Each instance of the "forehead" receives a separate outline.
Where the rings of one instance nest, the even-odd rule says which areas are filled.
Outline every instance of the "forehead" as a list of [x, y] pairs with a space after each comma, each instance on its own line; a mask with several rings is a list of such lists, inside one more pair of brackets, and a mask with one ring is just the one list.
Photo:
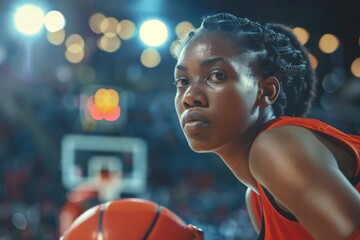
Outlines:
[[216, 57], [231, 58], [237, 56], [241, 53], [239, 46], [236, 45], [235, 40], [235, 36], [231, 36], [230, 34], [224, 34], [214, 33], [202, 32], [196, 34], [185, 46], [181, 52], [178, 59], [178, 63], [184, 62], [190, 59], [201, 59], [208, 58], [216, 56]]

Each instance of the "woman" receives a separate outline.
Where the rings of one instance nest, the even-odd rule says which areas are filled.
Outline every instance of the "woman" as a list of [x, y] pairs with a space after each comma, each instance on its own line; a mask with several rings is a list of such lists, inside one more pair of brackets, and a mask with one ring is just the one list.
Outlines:
[[303, 118], [309, 110], [313, 99], [316, 80], [305, 49], [299, 43], [291, 31], [281, 25], [268, 24], [264, 26], [254, 22], [225, 13], [205, 17], [201, 26], [182, 40], [176, 55], [175, 80], [177, 91], [175, 98], [175, 106], [179, 120], [190, 147], [197, 152], [213, 152], [218, 154], [239, 180], [248, 187], [247, 196], [248, 209], [255, 228], [260, 233], [259, 238], [270, 239], [360, 239], [360, 140], [359, 136], [349, 136], [317, 120]]

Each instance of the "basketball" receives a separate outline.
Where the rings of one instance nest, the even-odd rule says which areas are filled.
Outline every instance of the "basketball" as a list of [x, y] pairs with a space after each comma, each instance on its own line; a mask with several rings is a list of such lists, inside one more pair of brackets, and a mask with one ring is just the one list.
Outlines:
[[62, 240], [77, 240], [81, 239], [86, 240], [136, 240], [140, 239], [155, 240], [184, 240], [203, 239], [202, 231], [191, 225], [187, 225], [181, 218], [165, 207], [161, 206], [154, 202], [142, 199], [129, 198], [125, 199], [116, 200], [101, 204], [91, 208], [78, 217], [64, 234]]

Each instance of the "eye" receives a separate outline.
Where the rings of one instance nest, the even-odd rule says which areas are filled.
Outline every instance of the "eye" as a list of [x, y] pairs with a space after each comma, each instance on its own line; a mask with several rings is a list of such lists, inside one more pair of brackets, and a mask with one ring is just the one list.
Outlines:
[[185, 86], [189, 84], [189, 80], [185, 78], [178, 78], [180, 79], [176, 79], [174, 83], [177, 88], [185, 87]]
[[227, 75], [223, 73], [218, 71], [216, 72], [211, 73], [208, 79], [213, 82], [218, 82], [226, 79]]

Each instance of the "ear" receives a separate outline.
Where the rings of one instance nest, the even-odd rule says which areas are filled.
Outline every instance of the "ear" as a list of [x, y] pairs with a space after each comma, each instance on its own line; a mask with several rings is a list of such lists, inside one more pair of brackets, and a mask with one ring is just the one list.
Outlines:
[[276, 100], [280, 92], [280, 84], [277, 78], [273, 76], [272, 76], [261, 79], [258, 83], [258, 86], [259, 90], [257, 102], [258, 102], [258, 106], [262, 107], [266, 107], [273, 104]]

